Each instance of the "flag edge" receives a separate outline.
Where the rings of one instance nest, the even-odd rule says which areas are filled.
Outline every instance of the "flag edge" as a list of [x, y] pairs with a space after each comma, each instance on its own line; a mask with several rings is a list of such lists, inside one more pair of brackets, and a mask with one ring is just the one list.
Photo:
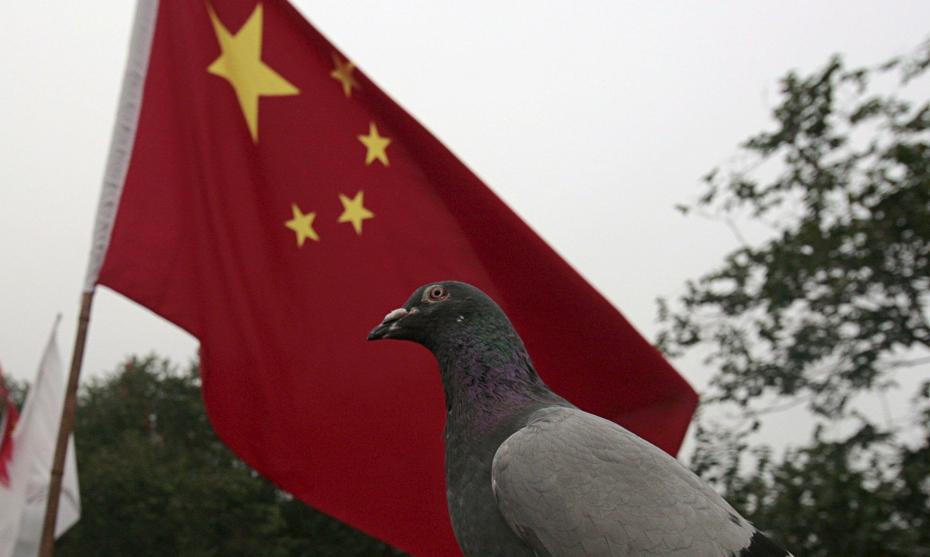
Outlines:
[[143, 100], [144, 89], [159, 7], [159, 0], [138, 0], [130, 39], [129, 50], [116, 115], [97, 208], [83, 292], [92, 292], [96, 285], [109, 244], [131, 157]]

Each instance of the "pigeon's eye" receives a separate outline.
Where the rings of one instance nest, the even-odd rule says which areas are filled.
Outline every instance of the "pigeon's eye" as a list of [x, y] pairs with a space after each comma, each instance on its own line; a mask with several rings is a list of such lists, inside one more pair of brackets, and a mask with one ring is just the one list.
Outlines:
[[426, 295], [427, 301], [433, 302], [437, 302], [445, 300], [449, 295], [447, 290], [443, 286], [439, 285], [435, 285], [427, 288]]

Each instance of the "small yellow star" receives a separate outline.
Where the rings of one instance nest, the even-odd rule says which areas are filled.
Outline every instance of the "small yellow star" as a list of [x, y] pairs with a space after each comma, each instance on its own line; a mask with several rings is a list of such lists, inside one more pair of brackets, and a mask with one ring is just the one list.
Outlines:
[[234, 89], [253, 141], [258, 142], [258, 106], [260, 96], [281, 96], [298, 94], [300, 91], [261, 60], [263, 7], [259, 3], [247, 20], [236, 34], [232, 34], [219, 19], [212, 7], [208, 4], [209, 15], [222, 53], [208, 68], [209, 73], [225, 78]]
[[342, 194], [338, 194], [344, 209], [343, 213], [338, 217], [338, 223], [351, 222], [357, 234], [362, 235], [362, 224], [363, 220], [370, 219], [376, 215], [363, 206], [363, 191], [359, 190], [354, 198], [350, 199]]
[[391, 139], [379, 135], [376, 125], [371, 121], [368, 135], [360, 135], [356, 137], [366, 146], [367, 150], [365, 164], [370, 165], [376, 159], [380, 161], [384, 166], [389, 166], [389, 161], [386, 152], [387, 146], [391, 143]]
[[353, 87], [357, 89], [360, 87], [353, 74], [355, 68], [354, 64], [350, 61], [343, 60], [337, 53], [333, 53], [332, 56], [335, 68], [331, 71], [329, 75], [341, 83], [346, 97], [351, 97], [351, 92]]
[[285, 222], [285, 226], [293, 230], [297, 236], [296, 240], [298, 247], [302, 247], [306, 239], [309, 238], [315, 241], [319, 241], [319, 237], [312, 226], [316, 213], [310, 212], [305, 214], [301, 212], [298, 206], [294, 203], [292, 206], [292, 212], [293, 218]]

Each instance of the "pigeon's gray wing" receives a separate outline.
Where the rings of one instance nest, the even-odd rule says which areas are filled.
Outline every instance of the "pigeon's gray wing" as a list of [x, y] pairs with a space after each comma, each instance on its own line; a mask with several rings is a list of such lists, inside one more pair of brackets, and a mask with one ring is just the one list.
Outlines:
[[492, 465], [492, 488], [501, 512], [512, 529], [540, 555], [567, 556], [649, 556], [714, 557], [736, 555], [750, 546], [755, 529], [706, 484], [664, 452], [612, 422], [573, 408], [547, 408], [534, 414], [527, 425], [510, 436], [497, 450]]

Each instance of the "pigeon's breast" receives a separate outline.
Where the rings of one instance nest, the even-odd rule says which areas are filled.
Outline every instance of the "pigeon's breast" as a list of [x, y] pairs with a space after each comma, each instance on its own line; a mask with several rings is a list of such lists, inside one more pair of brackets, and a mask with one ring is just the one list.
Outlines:
[[525, 424], [525, 419], [514, 417], [504, 420], [501, 424], [479, 436], [474, 436], [468, 428], [450, 421], [447, 425], [445, 442], [447, 499], [450, 516], [457, 540], [465, 556], [497, 556], [530, 557], [534, 555], [533, 551], [520, 540], [504, 519], [499, 510], [491, 488], [491, 465], [496, 450], [507, 437]]

